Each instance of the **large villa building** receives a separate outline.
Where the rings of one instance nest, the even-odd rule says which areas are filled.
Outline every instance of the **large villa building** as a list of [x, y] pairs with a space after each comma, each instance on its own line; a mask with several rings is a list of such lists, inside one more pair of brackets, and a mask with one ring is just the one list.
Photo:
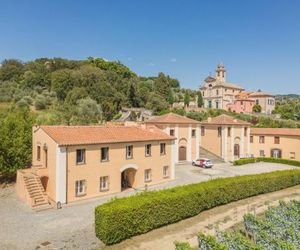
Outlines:
[[174, 179], [174, 163], [173, 155], [175, 137], [168, 135], [154, 126], [132, 126], [34, 126], [32, 134], [32, 168], [18, 171], [17, 178], [17, 189], [19, 196], [31, 206], [37, 206], [45, 204], [64, 204], [89, 198], [120, 192], [128, 188], [143, 188], [147, 185], [153, 185]]
[[175, 171], [176, 163], [189, 162], [199, 157], [202, 149], [207, 151], [226, 162], [231, 162], [240, 158], [264, 156], [300, 160], [300, 129], [272, 129], [250, 128], [250, 124], [227, 115], [223, 115], [200, 122], [173, 113], [169, 113], [140, 123], [126, 123], [122, 125], [84, 126], [34, 126], [32, 132], [32, 168], [18, 170], [16, 187], [19, 197], [32, 207], [39, 207], [43, 205], [50, 205], [60, 207], [61, 205], [110, 194], [118, 193], [128, 189], [145, 189], [149, 186], [171, 181], [175, 178]]
[[226, 81], [226, 70], [223, 64], [218, 64], [216, 71], [216, 77], [208, 76], [204, 81], [204, 82], [200, 88], [204, 102], [204, 107], [207, 108], [223, 109], [227, 110], [227, 105], [231, 103], [235, 100], [235, 96], [245, 90], [240, 86]]
[[204, 108], [222, 109], [234, 112], [241, 113], [253, 113], [253, 106], [256, 104], [261, 106], [261, 113], [266, 114], [271, 114], [275, 107], [275, 99], [273, 95], [261, 91], [253, 92], [246, 92], [244, 88], [236, 84], [231, 83], [226, 81], [226, 70], [223, 64], [218, 64], [216, 71], [216, 77], [209, 76], [205, 79], [200, 89], [204, 102]]

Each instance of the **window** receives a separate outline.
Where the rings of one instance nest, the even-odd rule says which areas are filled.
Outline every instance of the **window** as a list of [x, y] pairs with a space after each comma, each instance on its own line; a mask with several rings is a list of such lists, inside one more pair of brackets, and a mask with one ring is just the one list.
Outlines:
[[274, 138], [274, 144], [280, 144], [280, 137], [276, 136]]
[[256, 101], [255, 101], [257, 105], [259, 104], [259, 100], [257, 98]]
[[144, 181], [146, 182], [150, 182], [151, 180], [151, 169], [146, 169], [145, 172]]
[[193, 128], [191, 133], [192, 137], [196, 137], [196, 130], [194, 129]]
[[260, 157], [264, 157], [265, 155], [264, 150], [260, 150], [259, 153]]
[[107, 176], [102, 176], [104, 177], [100, 177], [100, 191], [108, 191], [109, 189], [109, 177]]
[[109, 148], [108, 147], [104, 147], [102, 148], [101, 149], [101, 161], [108, 161], [109, 159]]
[[259, 143], [263, 144], [264, 142], [265, 144], [265, 137], [263, 136], [259, 136]]
[[174, 129], [170, 129], [170, 135], [173, 136], [174, 136], [175, 132], [174, 134]]
[[218, 127], [218, 137], [221, 137], [222, 133], [222, 127]]
[[295, 152], [290, 152], [290, 159], [295, 159], [296, 157]]
[[168, 178], [169, 176], [169, 167], [168, 166], [164, 166], [163, 169], [163, 176], [164, 178]]
[[219, 90], [216, 90], [216, 95], [219, 95]]
[[131, 145], [127, 146], [126, 147], [126, 159], [130, 159], [133, 158], [133, 146]]
[[85, 162], [85, 149], [77, 149], [76, 152], [76, 164], [84, 164]]
[[41, 147], [39, 144], [37, 147], [37, 160], [40, 161], [41, 159]]
[[82, 196], [86, 194], [86, 181], [84, 180], [79, 180], [75, 182], [75, 196]]
[[232, 136], [231, 135], [231, 127], [228, 127], [228, 137]]
[[243, 101], [241, 101], [241, 105], [243, 105]]
[[201, 136], [204, 136], [205, 134], [205, 127], [203, 126], [201, 126]]
[[219, 103], [220, 102], [216, 101], [216, 109], [220, 108], [219, 107]]
[[246, 137], [247, 136], [248, 128], [245, 127], [244, 130], [244, 136]]
[[146, 157], [151, 156], [151, 144], [146, 144], [145, 147], [145, 155]]
[[212, 108], [212, 101], [208, 101], [208, 108]]
[[253, 136], [250, 136], [250, 143], [253, 143]]
[[166, 153], [166, 143], [160, 143], [160, 153], [161, 155], [165, 155]]

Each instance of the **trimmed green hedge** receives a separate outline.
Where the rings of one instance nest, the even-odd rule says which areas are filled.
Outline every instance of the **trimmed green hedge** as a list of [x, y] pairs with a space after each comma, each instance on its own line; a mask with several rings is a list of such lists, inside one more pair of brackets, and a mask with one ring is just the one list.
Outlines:
[[256, 158], [247, 158], [241, 159], [234, 161], [234, 165], [241, 165], [258, 162], [266, 162], [279, 163], [288, 165], [299, 166], [300, 168], [300, 161], [285, 159], [279, 158], [263, 157], [260, 157]]
[[200, 183], [187, 185], [164, 190], [147, 192], [142, 193], [131, 197], [116, 199], [95, 208], [95, 230], [98, 238], [108, 245], [114, 244], [136, 235], [142, 234], [159, 227], [173, 223], [198, 214], [203, 211], [219, 205], [225, 204], [252, 196], [275, 191], [300, 184], [300, 170], [288, 170], [284, 171], [278, 171], [264, 174], [222, 178]]

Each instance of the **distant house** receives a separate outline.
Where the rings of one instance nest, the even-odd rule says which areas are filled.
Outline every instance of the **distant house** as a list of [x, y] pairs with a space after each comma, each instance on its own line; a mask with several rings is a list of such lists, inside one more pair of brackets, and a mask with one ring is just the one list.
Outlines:
[[249, 97], [249, 95], [252, 93], [250, 92], [242, 92], [235, 96], [235, 101], [234, 99], [233, 103], [229, 103], [227, 106], [227, 110], [232, 112], [241, 113], [252, 113], [253, 111], [253, 107], [255, 104], [255, 100]]
[[275, 97], [272, 95], [258, 90], [257, 92], [253, 92], [249, 94], [249, 98], [254, 99], [256, 104], [260, 105], [262, 109], [261, 113], [268, 114], [272, 114], [272, 112], [275, 108]]

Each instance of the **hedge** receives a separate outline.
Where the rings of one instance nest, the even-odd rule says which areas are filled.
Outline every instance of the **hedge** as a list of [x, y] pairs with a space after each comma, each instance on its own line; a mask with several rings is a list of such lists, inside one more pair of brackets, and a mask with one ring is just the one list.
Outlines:
[[109, 202], [95, 208], [95, 226], [96, 236], [106, 244], [111, 245], [136, 235], [142, 234], [159, 227], [180, 221], [180, 220], [197, 215], [201, 212], [208, 209], [252, 196], [275, 191], [300, 184], [300, 170], [287, 170], [255, 175], [251, 175], [217, 179], [200, 183], [187, 185], [159, 191], [144, 192], [131, 197], [115, 199]]
[[264, 157], [260, 157], [256, 158], [247, 158], [241, 159], [234, 161], [234, 165], [241, 165], [258, 162], [267, 162], [278, 163], [295, 166], [299, 166], [300, 168], [300, 161], [285, 159], [280, 158]]

